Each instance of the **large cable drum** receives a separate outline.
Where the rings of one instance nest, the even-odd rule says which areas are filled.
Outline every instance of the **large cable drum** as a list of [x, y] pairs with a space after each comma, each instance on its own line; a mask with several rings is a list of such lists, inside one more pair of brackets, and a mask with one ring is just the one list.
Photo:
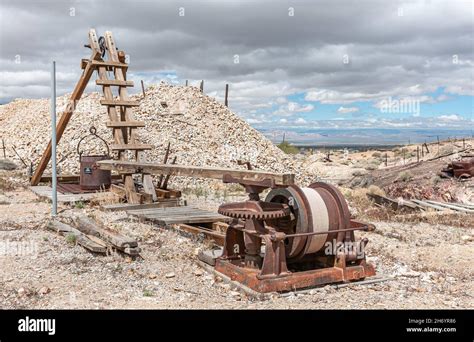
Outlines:
[[266, 222], [266, 223], [287, 234], [306, 233], [319, 233], [311, 236], [301, 236], [289, 238], [285, 241], [285, 248], [287, 259], [297, 259], [309, 254], [321, 252], [325, 248], [326, 242], [336, 239], [340, 242], [343, 238], [345, 233], [332, 233], [330, 232], [349, 228], [350, 222], [350, 213], [346, 202], [343, 196], [338, 189], [329, 184], [321, 182], [316, 182], [306, 187], [290, 186], [286, 188], [277, 188], [270, 191], [265, 200], [266, 202], [281, 203], [287, 204], [290, 208], [292, 214], [288, 217]]

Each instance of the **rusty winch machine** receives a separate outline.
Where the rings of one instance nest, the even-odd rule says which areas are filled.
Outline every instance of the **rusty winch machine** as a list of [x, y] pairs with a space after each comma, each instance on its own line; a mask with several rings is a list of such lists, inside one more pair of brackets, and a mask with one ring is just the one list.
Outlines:
[[[277, 186], [272, 180], [256, 181], [244, 181], [227, 176], [226, 183], [240, 183], [249, 195], [248, 201], [222, 204], [219, 208], [218, 213], [233, 218], [227, 230], [223, 252], [214, 265], [216, 271], [258, 292], [289, 291], [332, 283], [356, 281], [375, 275], [374, 266], [366, 262], [364, 251], [368, 238], [356, 241], [354, 231], [359, 230], [375, 230], [375, 226], [352, 220], [346, 201], [340, 191], [332, 185], [318, 181], [306, 187], [293, 186]], [[260, 199], [260, 194], [267, 188], [272, 188], [264, 200]]]

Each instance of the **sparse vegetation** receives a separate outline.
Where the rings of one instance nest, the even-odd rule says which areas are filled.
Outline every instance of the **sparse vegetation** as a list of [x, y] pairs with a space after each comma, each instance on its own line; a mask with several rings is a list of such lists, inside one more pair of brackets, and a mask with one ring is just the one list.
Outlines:
[[297, 148], [286, 141], [284, 141], [277, 145], [278, 149], [279, 147], [284, 153], [289, 154], [296, 154], [299, 152], [298, 148]]
[[143, 296], [146, 297], [152, 297], [154, 295], [152, 291], [150, 290], [145, 289], [143, 292]]
[[75, 235], [71, 233], [70, 233], [65, 236], [65, 238], [66, 242], [70, 244], [76, 244], [77, 239], [76, 235]]
[[407, 171], [403, 171], [401, 172], [400, 172], [397, 178], [398, 181], [407, 182], [413, 179], [413, 175], [409, 172]]
[[85, 206], [84, 202], [80, 201], [74, 203], [76, 204], [74, 205], [76, 209], [83, 209]]

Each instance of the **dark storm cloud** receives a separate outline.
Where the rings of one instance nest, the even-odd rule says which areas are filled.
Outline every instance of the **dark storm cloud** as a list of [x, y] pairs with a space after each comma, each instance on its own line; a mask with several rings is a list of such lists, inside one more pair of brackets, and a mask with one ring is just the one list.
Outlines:
[[[81, 46], [87, 42], [87, 31], [94, 26], [100, 35], [106, 30], [112, 30], [119, 46], [131, 56], [131, 71], [147, 81], [156, 80], [156, 72], [175, 71], [180, 79], [206, 80], [206, 92], [221, 97], [225, 82], [231, 83], [233, 108], [246, 114], [256, 108], [274, 103], [275, 98], [298, 92], [308, 92], [307, 99], [319, 99], [322, 91], [330, 92], [332, 101], [342, 103], [367, 99], [379, 100], [380, 96], [419, 95], [443, 87], [450, 93], [472, 95], [473, 45], [472, 3], [468, 1], [263, 1], [259, 2], [243, 1], [50, 1], [1, 1], [0, 52], [1, 73], [0, 100], [4, 102], [16, 97], [48, 96], [50, 59], [55, 58], [58, 64], [59, 92], [71, 91], [79, 75], [79, 60], [90, 53]], [[294, 16], [289, 16], [289, 7], [294, 8]], [[21, 64], [14, 63], [18, 54], [21, 58]], [[350, 59], [348, 64], [342, 63], [345, 55]], [[453, 64], [453, 55], [457, 56], [459, 63]], [[178, 16], [181, 6], [185, 16]], [[240, 63], [234, 63], [236, 54]], [[76, 16], [69, 15], [73, 9]]]

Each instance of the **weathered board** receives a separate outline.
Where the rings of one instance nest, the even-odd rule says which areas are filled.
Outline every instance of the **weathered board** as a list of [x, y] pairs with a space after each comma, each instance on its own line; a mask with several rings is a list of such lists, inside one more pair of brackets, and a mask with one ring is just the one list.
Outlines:
[[158, 208], [128, 210], [126, 211], [128, 215], [138, 217], [161, 225], [182, 224], [190, 224], [220, 222], [225, 222], [230, 221], [228, 217], [219, 214], [215, 212], [205, 210], [193, 207], [185, 206], [180, 207]]
[[[57, 197], [58, 202], [88, 202], [93, 198], [97, 196], [97, 193], [93, 193], [71, 194], [63, 194], [58, 192]], [[52, 188], [49, 186], [29, 186], [30, 190], [34, 192], [37, 196], [43, 199], [47, 199], [52, 200]]]
[[97, 162], [101, 170], [114, 170], [124, 174], [144, 173], [155, 174], [170, 174], [174, 176], [184, 176], [204, 178], [209, 178], [223, 180], [224, 176], [230, 176], [237, 179], [256, 181], [269, 180], [274, 181], [276, 185], [283, 185], [285, 186], [294, 184], [294, 174], [281, 174], [262, 171], [250, 170], [241, 170], [221, 168], [211, 167], [202, 167], [181, 165], [163, 164], [116, 160], [105, 160]]
[[161, 199], [157, 202], [151, 203], [138, 204], [128, 203], [120, 203], [104, 205], [101, 206], [101, 209], [105, 211], [126, 211], [130, 210], [149, 209], [154, 208], [173, 207], [178, 206], [180, 200], [177, 198], [170, 198], [168, 199]]

